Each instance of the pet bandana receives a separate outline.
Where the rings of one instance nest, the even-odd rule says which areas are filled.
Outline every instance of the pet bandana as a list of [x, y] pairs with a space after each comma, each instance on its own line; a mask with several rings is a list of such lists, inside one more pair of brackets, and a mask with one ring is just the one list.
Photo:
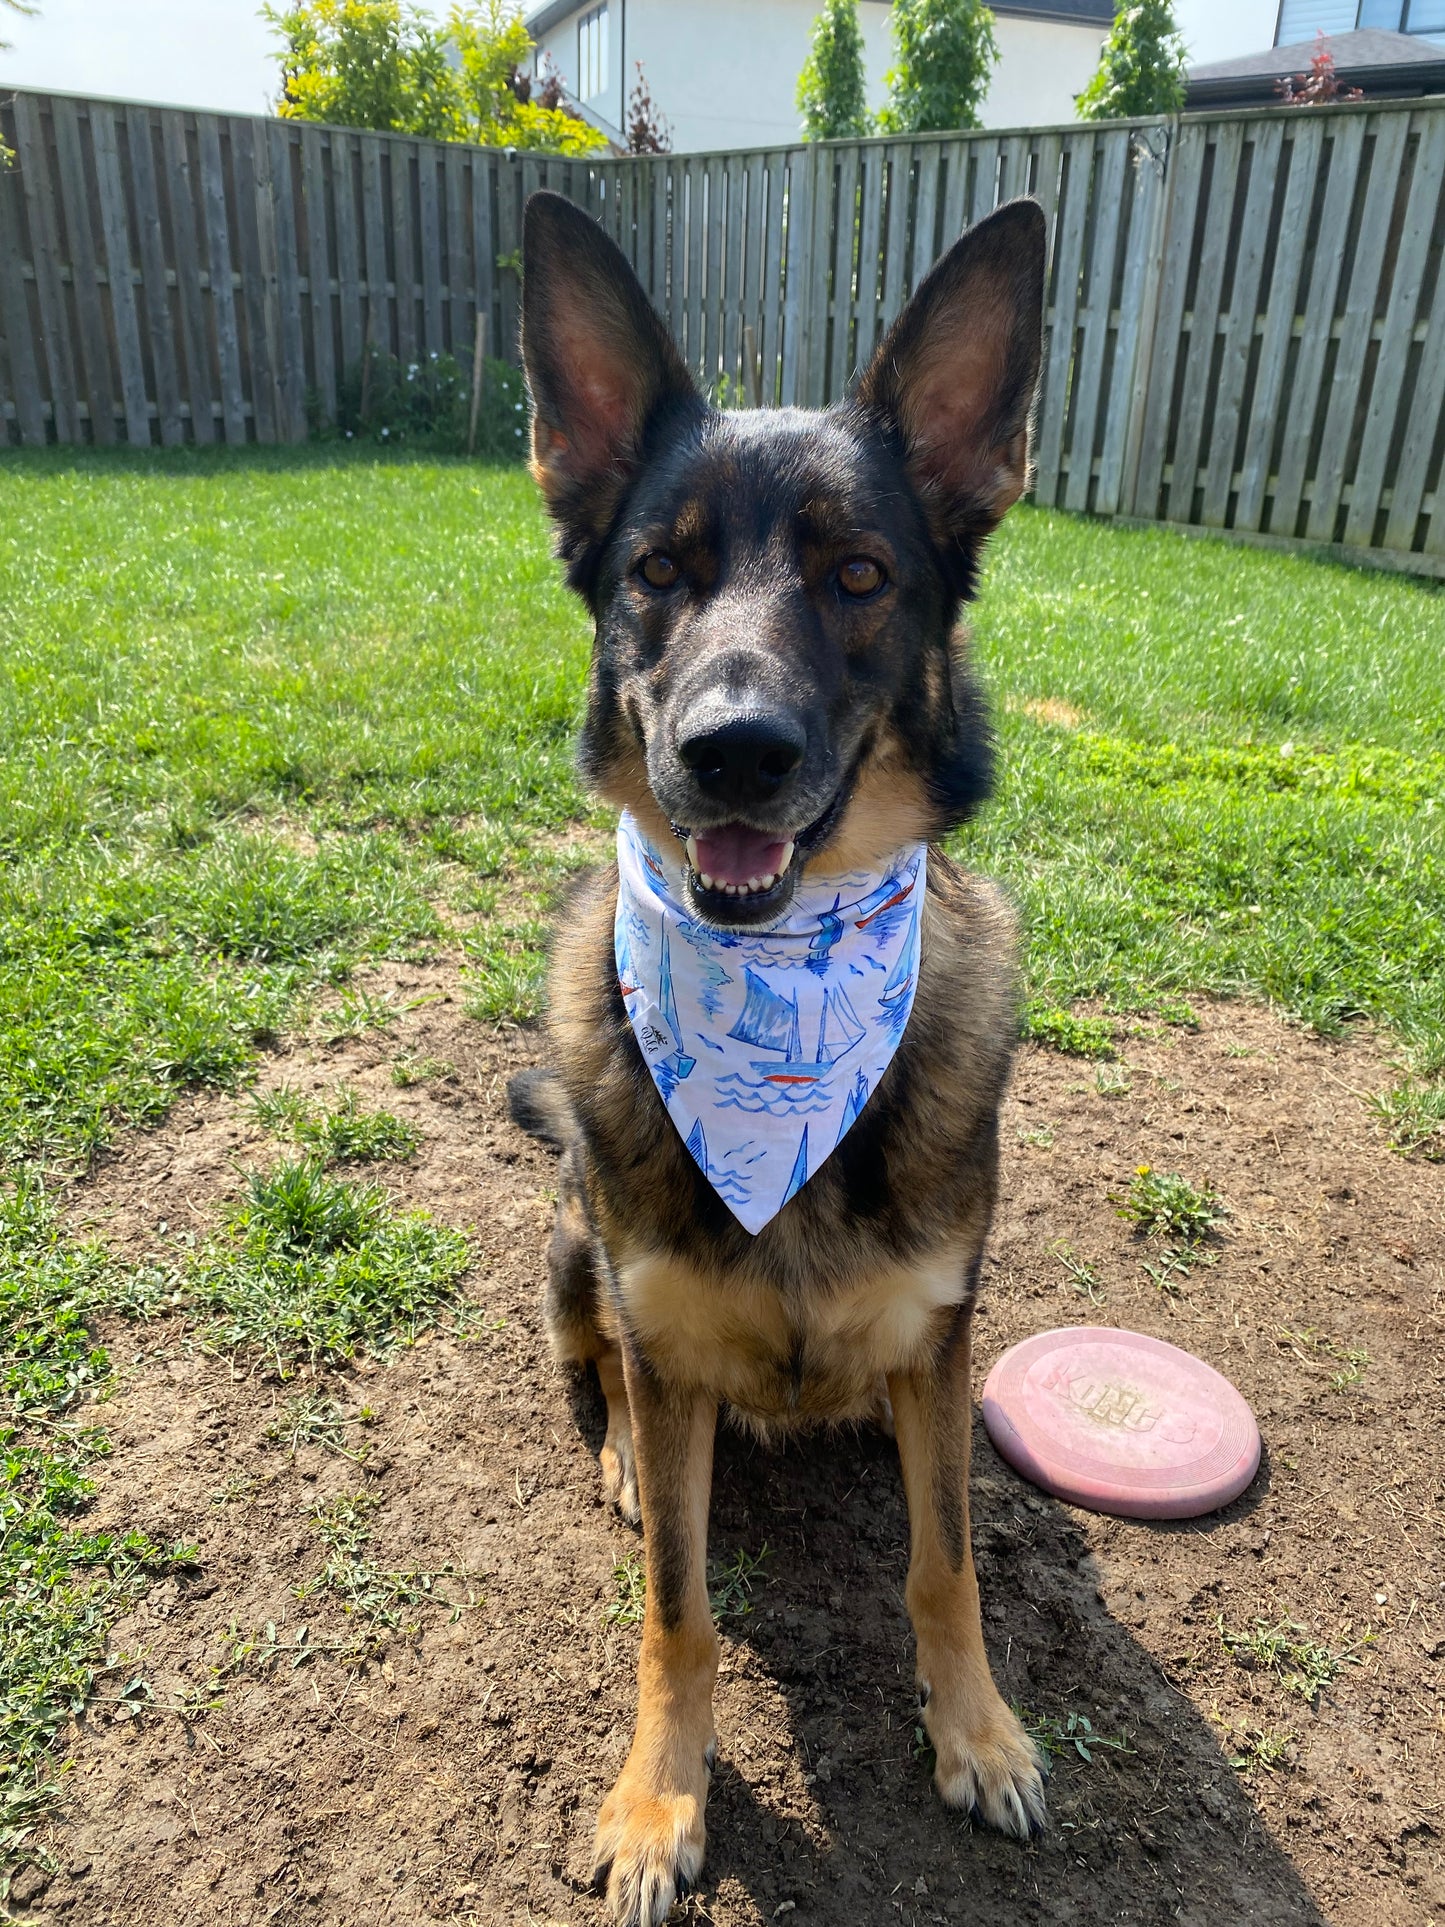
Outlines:
[[616, 836], [620, 879], [614, 938], [619, 983], [634, 1034], [673, 1123], [708, 1181], [746, 1229], [754, 1235], [797, 1193], [852, 1127], [890, 1062], [909, 1019], [917, 984], [927, 846], [908, 845], [879, 873], [861, 870], [803, 882], [776, 926], [751, 930], [722, 930], [699, 921], [686, 906], [681, 855], [659, 851], [625, 812]]

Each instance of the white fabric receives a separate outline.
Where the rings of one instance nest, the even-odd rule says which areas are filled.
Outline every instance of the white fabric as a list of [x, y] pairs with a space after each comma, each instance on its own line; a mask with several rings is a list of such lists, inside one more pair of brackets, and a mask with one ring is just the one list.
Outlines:
[[927, 846], [907, 846], [880, 872], [857, 871], [803, 882], [777, 925], [753, 931], [721, 931], [697, 920], [686, 907], [681, 853], [657, 848], [625, 813], [616, 837], [620, 880], [615, 926], [615, 957], [625, 1007], [649, 1070], [678, 1132], [715, 1190], [749, 1232], [755, 1235], [818, 1169], [853, 1125], [897, 1049], [911, 1012], [917, 983]]

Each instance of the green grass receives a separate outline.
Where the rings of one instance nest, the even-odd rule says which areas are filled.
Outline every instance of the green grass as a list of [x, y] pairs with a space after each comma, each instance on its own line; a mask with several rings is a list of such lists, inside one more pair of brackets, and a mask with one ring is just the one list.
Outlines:
[[384, 1110], [366, 1111], [360, 1104], [353, 1089], [343, 1087], [334, 1106], [310, 1104], [294, 1087], [284, 1084], [271, 1092], [254, 1096], [251, 1104], [258, 1123], [275, 1135], [285, 1137], [326, 1164], [399, 1160], [412, 1156], [419, 1142], [418, 1132], [405, 1121]]
[[397, 1214], [382, 1187], [334, 1179], [316, 1158], [298, 1158], [251, 1176], [222, 1229], [197, 1250], [184, 1275], [184, 1295], [204, 1317], [202, 1337], [217, 1348], [259, 1347], [283, 1371], [296, 1359], [334, 1363], [399, 1342], [409, 1342], [441, 1317], [468, 1262], [466, 1238], [420, 1212]]
[[[540, 1008], [544, 925], [579, 852], [557, 832], [590, 823], [571, 765], [588, 655], [588, 621], [562, 585], [532, 485], [520, 470], [329, 449], [5, 453], [0, 463], [0, 1176], [80, 1164], [130, 1126], [159, 1122], [182, 1089], [244, 1087], [267, 1040], [300, 1029], [323, 1048], [392, 1024], [400, 1010], [351, 976], [362, 960], [458, 949], [467, 1010], [484, 1023], [525, 1020]], [[1439, 1156], [1445, 1087], [1445, 597], [1421, 582], [1022, 510], [993, 543], [974, 628], [1000, 731], [1000, 795], [955, 847], [1004, 881], [1022, 913], [1028, 1033], [1053, 1046], [1107, 1061], [1131, 1013], [1189, 1024], [1191, 994], [1251, 994], [1327, 1031], [1364, 1016], [1383, 1028], [1401, 1067], [1379, 1102], [1382, 1129], [1402, 1152]], [[17, 1766], [3, 1783], [16, 1827], [35, 1809], [48, 1738], [87, 1694], [110, 1621], [175, 1551], [82, 1529], [87, 1470], [104, 1441], [67, 1415], [110, 1371], [90, 1326], [99, 1309], [180, 1312], [216, 1346], [257, 1349], [278, 1368], [387, 1347], [439, 1318], [466, 1259], [456, 1231], [395, 1212], [376, 1187], [340, 1183], [323, 1162], [403, 1142], [344, 1105], [281, 1123], [310, 1153], [267, 1173], [173, 1274], [119, 1269], [97, 1247], [69, 1244], [33, 1181], [0, 1192], [0, 1375], [6, 1407], [4, 1702]], [[283, 1436], [334, 1440], [337, 1421], [319, 1408], [283, 1417]], [[398, 1084], [448, 1074], [447, 1066], [397, 1059]], [[718, 1582], [741, 1611], [753, 1573], [738, 1569]]]
[[0, 1354], [7, 1416], [0, 1424], [0, 1864], [16, 1854], [56, 1792], [48, 1755], [56, 1735], [86, 1705], [105, 1662], [108, 1627], [161, 1575], [192, 1558], [186, 1546], [163, 1547], [137, 1528], [89, 1532], [78, 1521], [94, 1490], [88, 1470], [109, 1451], [103, 1432], [76, 1421], [72, 1409], [111, 1375], [108, 1354], [91, 1336], [89, 1322], [103, 1308], [137, 1309], [146, 1281], [125, 1275], [98, 1246], [68, 1240], [52, 1201], [31, 1177], [0, 1195]]

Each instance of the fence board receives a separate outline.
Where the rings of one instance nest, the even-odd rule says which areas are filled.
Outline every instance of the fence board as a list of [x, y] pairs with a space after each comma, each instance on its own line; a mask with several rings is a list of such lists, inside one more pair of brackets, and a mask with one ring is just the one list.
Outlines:
[[311, 377], [326, 419], [335, 420], [337, 402], [330, 238], [326, 185], [326, 144], [320, 129], [302, 125], [299, 134], [306, 241], [308, 334], [311, 347]]
[[[19, 275], [0, 272], [0, 326], [5, 338], [5, 356], [0, 368], [7, 368], [8, 381], [0, 382], [0, 403], [7, 391], [23, 444], [35, 446], [46, 442], [45, 413], [42, 400], [38, 366], [25, 283]], [[20, 258], [19, 186], [9, 179], [0, 174], [0, 258]], [[0, 439], [6, 436], [4, 412], [0, 412]]]
[[169, 109], [160, 115], [166, 184], [170, 208], [170, 230], [175, 268], [180, 351], [185, 370], [186, 405], [194, 443], [207, 446], [216, 439], [211, 339], [207, 323], [206, 291], [202, 284], [202, 254], [198, 240], [197, 215], [205, 203], [199, 176], [192, 170], [185, 115]]
[[170, 304], [165, 247], [155, 169], [151, 121], [147, 109], [131, 106], [126, 109], [128, 163], [135, 201], [138, 231], [137, 244], [159, 433], [162, 445], [177, 446], [184, 440], [177, 353], [177, 331]]
[[79, 386], [61, 275], [62, 251], [52, 170], [48, 163], [40, 101], [31, 96], [18, 94], [13, 99], [17, 146], [21, 159], [13, 171], [23, 187], [36, 284], [39, 319], [37, 358], [43, 358], [51, 420], [58, 441], [75, 443], [82, 439], [78, 406]]
[[1329, 171], [1293, 380], [1284, 404], [1289, 410], [1292, 427], [1286, 438], [1270, 515], [1270, 532], [1294, 536], [1307, 476], [1307, 471], [1343, 261], [1341, 238], [1347, 233], [1367, 124], [1361, 117], [1336, 122], [1329, 152]]
[[90, 198], [85, 178], [77, 103], [60, 96], [54, 101], [52, 113], [57, 153], [60, 204], [70, 245], [71, 278], [74, 288], [83, 367], [83, 395], [88, 411], [93, 441], [108, 446], [116, 441], [115, 410], [110, 356], [99, 289], [98, 269], [90, 217]]
[[1325, 424], [1317, 461], [1306, 534], [1312, 541], [1333, 541], [1345, 480], [1345, 470], [1360, 393], [1366, 353], [1375, 316], [1409, 122], [1404, 115], [1388, 115], [1376, 131], [1367, 192], [1350, 277], [1343, 320], [1327, 402]]
[[1233, 482], [1239, 419], [1256, 329], [1260, 286], [1283, 139], [1283, 125], [1277, 121], [1256, 129], [1229, 312], [1221, 318], [1224, 345], [1213, 412], [1214, 422], [1206, 474], [1201, 519], [1206, 526], [1225, 526]]
[[90, 112], [93, 157], [96, 171], [98, 208], [108, 287], [112, 337], [119, 366], [121, 393], [127, 439], [131, 446], [151, 446], [147, 385], [132, 283], [130, 239], [118, 150], [114, 109], [107, 103], [95, 103]]
[[1064, 156], [1067, 172], [1061, 191], [1061, 209], [1056, 231], [1053, 269], [1054, 293], [1039, 415], [1036, 492], [1039, 500], [1052, 505], [1057, 501], [1063, 458], [1070, 369], [1074, 360], [1076, 325], [1085, 236], [1090, 211], [1095, 140], [1093, 133], [1066, 137]]
[[1190, 313], [1184, 384], [1179, 408], [1166, 515], [1171, 521], [1192, 521], [1201, 449], [1210, 422], [1207, 403], [1243, 146], [1243, 131], [1239, 123], [1226, 124], [1217, 131], [1202, 242], [1198, 250], [1193, 303]]
[[1264, 527], [1264, 508], [1271, 463], [1306, 250], [1310, 211], [1316, 186], [1325, 128], [1317, 117], [1301, 117], [1290, 124], [1289, 174], [1267, 304], [1234, 522], [1236, 529], [1259, 531]]
[[1109, 331], [1128, 142], [1123, 132], [1107, 131], [1100, 135], [1101, 150], [1097, 159], [1098, 184], [1094, 195], [1092, 249], [1088, 272], [1087, 297], [1078, 319], [1083, 331], [1075, 377], [1075, 402], [1071, 451], [1063, 506], [1079, 511], [1088, 508], [1093, 457]]
[[[1420, 140], [1411, 181], [1388, 306], [1383, 325], [1371, 396], [1344, 534], [1347, 546], [1372, 547], [1386, 481], [1387, 463], [1394, 444], [1414, 334], [1445, 175], [1445, 119], [1436, 117], [1420, 126]], [[1437, 291], [1436, 329], [1440, 326]]]
[[1159, 274], [1159, 293], [1151, 355], [1146, 376], [1146, 398], [1133, 514], [1154, 520], [1158, 515], [1170, 432], [1175, 377], [1178, 361], [1190, 254], [1193, 247], [1207, 136], [1205, 127], [1187, 123], [1181, 127], [1170, 156], [1170, 208]]

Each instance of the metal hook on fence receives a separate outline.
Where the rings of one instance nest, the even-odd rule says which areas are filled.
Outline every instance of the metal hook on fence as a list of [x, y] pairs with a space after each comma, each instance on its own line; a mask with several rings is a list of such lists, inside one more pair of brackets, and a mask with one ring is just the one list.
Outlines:
[[1165, 178], [1170, 145], [1170, 131], [1167, 125], [1157, 124], [1152, 126], [1136, 128], [1130, 133], [1130, 146], [1133, 152], [1136, 167], [1145, 160], [1154, 167], [1161, 181]]

